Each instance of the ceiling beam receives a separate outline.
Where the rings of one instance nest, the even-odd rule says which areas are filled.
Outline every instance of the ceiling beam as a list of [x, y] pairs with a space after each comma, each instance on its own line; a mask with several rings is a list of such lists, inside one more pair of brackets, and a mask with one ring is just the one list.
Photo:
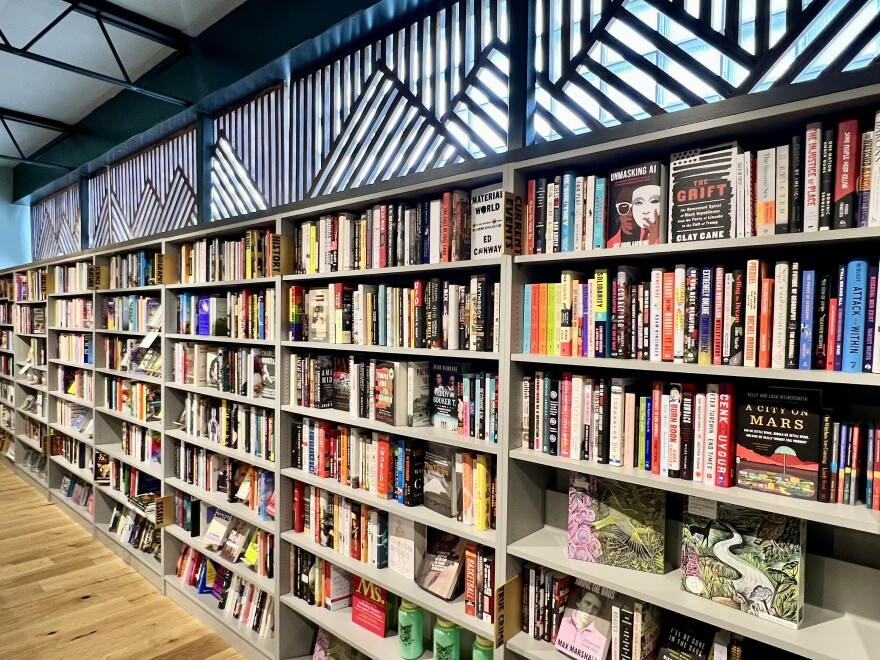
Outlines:
[[74, 126], [52, 119], [6, 108], [0, 107], [0, 117], [17, 122], [65, 133], [72, 133], [76, 130]]
[[0, 160], [7, 160], [19, 163], [53, 169], [62, 170], [66, 172], [73, 171], [72, 167], [34, 160], [32, 159], [0, 154]]
[[177, 51], [189, 52], [190, 38], [182, 31], [123, 7], [118, 6], [106, 0], [62, 0], [72, 5], [74, 11], [97, 19], [99, 17], [106, 23]]
[[80, 67], [70, 63], [61, 61], [11, 46], [7, 43], [0, 43], [0, 52], [4, 52], [33, 61], [97, 80], [110, 84], [171, 104], [183, 107], [187, 107], [191, 105], [190, 101], [144, 88], [134, 83]]

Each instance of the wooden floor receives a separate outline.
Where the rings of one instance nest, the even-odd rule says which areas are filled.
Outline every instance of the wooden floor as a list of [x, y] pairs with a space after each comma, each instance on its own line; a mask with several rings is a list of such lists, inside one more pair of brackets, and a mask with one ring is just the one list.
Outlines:
[[186, 611], [160, 593], [134, 570], [18, 476], [6, 460], [0, 458], [0, 659], [53, 660], [132, 659], [235, 660], [243, 658]]

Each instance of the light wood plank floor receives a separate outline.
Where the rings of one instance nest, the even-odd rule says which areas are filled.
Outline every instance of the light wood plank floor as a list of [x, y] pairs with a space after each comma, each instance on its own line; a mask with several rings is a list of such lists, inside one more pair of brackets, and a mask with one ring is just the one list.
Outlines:
[[18, 476], [6, 460], [0, 460], [0, 655], [3, 659], [52, 660], [132, 659], [237, 660], [243, 658], [186, 611], [160, 593], [134, 570]]

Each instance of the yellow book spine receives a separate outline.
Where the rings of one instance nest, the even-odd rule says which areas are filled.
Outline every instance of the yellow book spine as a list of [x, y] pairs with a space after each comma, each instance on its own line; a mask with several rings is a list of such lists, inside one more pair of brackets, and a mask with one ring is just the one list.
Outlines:
[[484, 454], [478, 454], [476, 461], [476, 480], [474, 509], [475, 515], [475, 526], [478, 531], [484, 531], [489, 529], [491, 524], [491, 474], [490, 459], [488, 455]]

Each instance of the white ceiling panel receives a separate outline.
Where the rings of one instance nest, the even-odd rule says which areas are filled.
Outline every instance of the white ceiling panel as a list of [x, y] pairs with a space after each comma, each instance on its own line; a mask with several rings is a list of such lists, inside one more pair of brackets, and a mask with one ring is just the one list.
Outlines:
[[57, 137], [59, 133], [53, 130], [13, 121], [7, 119], [7, 124], [12, 132], [19, 145], [26, 155], [30, 156], [40, 148], [47, 144]]
[[[135, 81], [174, 52], [171, 48], [166, 47], [122, 29], [107, 24], [108, 32], [125, 67], [131, 79]], [[114, 63], [117, 76], [121, 77], [118, 67]]]
[[60, 0], [0, 0], [0, 29], [14, 47], [22, 48], [43, 29], [65, 10], [68, 5]]
[[0, 106], [73, 124], [120, 91], [119, 87], [8, 54], [0, 51]]
[[246, 0], [152, 0], [148, 3], [141, 0], [114, 0], [114, 4], [121, 6], [178, 29], [191, 36], [195, 36], [237, 7]]

